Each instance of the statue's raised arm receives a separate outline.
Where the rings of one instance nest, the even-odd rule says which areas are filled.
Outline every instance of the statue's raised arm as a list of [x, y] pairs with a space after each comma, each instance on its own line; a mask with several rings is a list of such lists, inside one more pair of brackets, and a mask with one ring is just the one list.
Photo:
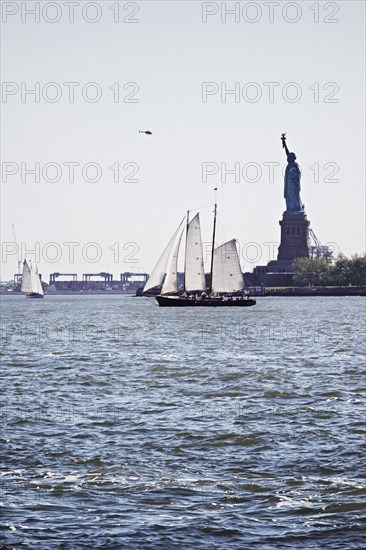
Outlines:
[[286, 200], [286, 212], [294, 214], [295, 213], [304, 212], [304, 207], [300, 198], [300, 186], [301, 170], [296, 162], [296, 157], [295, 153], [289, 151], [286, 144], [286, 135], [284, 132], [281, 136], [282, 145], [285, 150], [287, 157], [287, 162], [288, 162], [285, 173], [284, 190], [284, 196]]
[[281, 135], [282, 145], [286, 152], [287, 158], [289, 154], [289, 151], [286, 144], [286, 133], [282, 133]]

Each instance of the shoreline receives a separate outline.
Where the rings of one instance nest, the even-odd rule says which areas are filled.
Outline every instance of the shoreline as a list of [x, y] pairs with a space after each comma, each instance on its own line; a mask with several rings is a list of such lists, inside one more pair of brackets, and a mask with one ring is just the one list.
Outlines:
[[[366, 296], [366, 288], [354, 289], [337, 288], [337, 289], [272, 289], [262, 289], [258, 291], [254, 290], [250, 291], [250, 296], [259, 297], [318, 297], [335, 297]], [[45, 296], [80, 296], [80, 297], [93, 295], [94, 296], [117, 296], [115, 295], [126, 297], [144, 297], [142, 296], [138, 296], [133, 292], [122, 292], [114, 291], [110, 292], [100, 291], [82, 292], [65, 291], [59, 292], [46, 293]], [[22, 296], [22, 293], [18, 292], [1, 291], [0, 296]]]
[[257, 297], [306, 297], [316, 296], [327, 297], [342, 296], [346, 297], [355, 296], [366, 296], [366, 288], [354, 289], [334, 288], [336, 289], [272, 289], [265, 289], [262, 291], [251, 291], [250, 294]]

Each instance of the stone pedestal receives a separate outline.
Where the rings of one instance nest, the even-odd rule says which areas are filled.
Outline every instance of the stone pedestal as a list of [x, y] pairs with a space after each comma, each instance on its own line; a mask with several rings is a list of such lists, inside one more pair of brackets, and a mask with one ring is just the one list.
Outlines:
[[310, 257], [310, 251], [309, 228], [310, 223], [305, 213], [299, 213], [293, 214], [284, 212], [282, 220], [279, 223], [281, 227], [281, 238], [277, 259], [279, 261], [291, 261], [299, 257]]

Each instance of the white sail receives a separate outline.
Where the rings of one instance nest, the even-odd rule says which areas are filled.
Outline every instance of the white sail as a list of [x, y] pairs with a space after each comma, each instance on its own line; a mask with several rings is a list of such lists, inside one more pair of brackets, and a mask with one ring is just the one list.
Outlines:
[[144, 292], [162, 284], [167, 270], [167, 265], [171, 250], [175, 241], [183, 221], [182, 221], [172, 237], [158, 261], [151, 274], [143, 289], [143, 293]]
[[199, 214], [197, 214], [190, 222], [188, 226], [186, 242], [185, 263], [185, 291], [204, 291], [206, 288], [203, 261], [203, 252]]
[[38, 294], [44, 295], [44, 293], [40, 278], [38, 271], [38, 269], [37, 267], [35, 273], [34, 271], [35, 277], [35, 281], [34, 286], [35, 290], [32, 291]]
[[31, 293], [32, 292], [31, 271], [31, 270], [26, 260], [24, 260], [23, 264], [22, 279], [21, 288], [21, 292], [27, 293]]
[[214, 251], [213, 265], [212, 292], [233, 292], [242, 290], [244, 287], [244, 282], [239, 260], [235, 239], [233, 239], [216, 248]]
[[178, 262], [178, 258], [179, 250], [183, 233], [183, 230], [182, 230], [171, 258], [169, 267], [167, 271], [163, 286], [160, 294], [165, 294], [174, 292], [178, 292], [179, 289], [178, 284], [178, 275], [177, 277], [178, 270], [177, 266]]

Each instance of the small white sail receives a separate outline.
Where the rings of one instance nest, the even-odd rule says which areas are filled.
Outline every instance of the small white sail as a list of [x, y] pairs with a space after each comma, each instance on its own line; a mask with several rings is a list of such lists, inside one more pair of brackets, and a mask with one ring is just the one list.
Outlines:
[[235, 238], [214, 249], [212, 287], [212, 292], [234, 292], [242, 290], [244, 287], [244, 282], [239, 260]]
[[35, 273], [35, 287], [34, 285], [35, 290], [33, 292], [37, 293], [38, 294], [44, 295], [44, 293], [40, 278], [38, 271], [38, 267], [37, 266]]
[[178, 263], [178, 258], [179, 250], [183, 233], [183, 228], [179, 237], [175, 248], [173, 254], [171, 258], [169, 267], [167, 271], [163, 286], [160, 294], [165, 294], [174, 292], [178, 292], [179, 289], [178, 284], [178, 275], [177, 277], [178, 269], [177, 267]]
[[23, 264], [22, 279], [21, 288], [21, 292], [27, 293], [31, 293], [32, 292], [31, 271], [31, 270], [26, 260], [24, 260]]
[[167, 270], [167, 265], [171, 250], [184, 220], [182, 221], [172, 237], [158, 261], [151, 274], [143, 289], [143, 293], [144, 292], [162, 284]]
[[185, 290], [189, 292], [192, 291], [203, 291], [206, 289], [203, 259], [203, 252], [201, 232], [199, 213], [189, 222], [186, 241], [185, 264]]

